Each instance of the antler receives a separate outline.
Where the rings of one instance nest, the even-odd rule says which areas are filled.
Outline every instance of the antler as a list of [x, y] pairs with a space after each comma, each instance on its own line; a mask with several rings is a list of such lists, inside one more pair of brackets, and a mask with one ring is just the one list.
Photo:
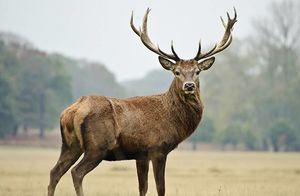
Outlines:
[[157, 54], [168, 59], [173, 59], [171, 60], [179, 61], [180, 59], [178, 55], [176, 53], [173, 46], [173, 40], [171, 43], [171, 49], [173, 54], [169, 54], [162, 51], [159, 47], [159, 46], [154, 44], [151, 40], [148, 35], [147, 27], [147, 23], [148, 15], [150, 11], [150, 9], [148, 8], [144, 16], [143, 20], [142, 29], [141, 27], [139, 31], [134, 25], [133, 22], [133, 11], [132, 13], [130, 23], [132, 29], [140, 38], [142, 42], [148, 49]]
[[235, 18], [231, 19], [229, 14], [227, 11], [227, 16], [228, 20], [226, 25], [222, 17], [221, 18], [222, 23], [225, 29], [225, 32], [221, 41], [214, 46], [211, 50], [206, 53], [202, 54], [201, 51], [201, 42], [199, 42], [199, 46], [198, 51], [194, 59], [195, 60], [197, 61], [201, 59], [209, 57], [224, 50], [225, 49], [231, 44], [232, 40], [232, 36], [231, 32], [235, 23], [236, 21], [237, 23], [237, 15], [235, 7], [234, 10], [234, 17]]

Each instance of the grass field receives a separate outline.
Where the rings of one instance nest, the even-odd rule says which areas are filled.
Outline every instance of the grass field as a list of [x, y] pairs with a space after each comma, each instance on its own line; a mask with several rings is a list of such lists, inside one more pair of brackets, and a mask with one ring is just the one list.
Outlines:
[[[166, 195], [171, 196], [300, 196], [300, 154], [247, 153], [243, 152], [189, 152], [175, 151], [169, 155], [166, 173]], [[0, 146], [0, 196], [37, 196], [46, 195], [46, 191], [49, 178], [49, 171], [55, 163], [59, 154], [59, 149], [47, 149], [12, 147], [8, 147]], [[134, 161], [123, 161], [121, 162], [103, 162], [96, 169], [86, 176], [84, 183], [84, 190], [87, 196], [131, 196], [138, 195], [137, 181]], [[75, 194], [72, 183], [70, 172], [68, 172], [59, 183], [56, 191], [56, 195], [66, 196]], [[152, 169], [149, 174], [149, 196], [156, 196], [156, 192], [153, 178]]]

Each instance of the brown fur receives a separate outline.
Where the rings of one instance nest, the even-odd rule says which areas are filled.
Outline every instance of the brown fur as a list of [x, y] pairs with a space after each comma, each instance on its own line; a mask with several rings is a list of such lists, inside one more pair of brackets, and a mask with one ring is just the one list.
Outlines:
[[[61, 116], [61, 125], [63, 129], [64, 140], [69, 147], [73, 143], [79, 143], [81, 150], [85, 151], [87, 147], [93, 148], [93, 143], [105, 142], [108, 151], [106, 156], [113, 156], [112, 154], [116, 149], [125, 156], [121, 158], [115, 157], [114, 160], [127, 159], [134, 159], [139, 155], [144, 155], [151, 159], [150, 153], [159, 151], [167, 153], [174, 149], [177, 145], [192, 133], [195, 129], [200, 121], [203, 107], [198, 93], [194, 95], [186, 95], [181, 92], [176, 92], [176, 80], [174, 80], [170, 90], [164, 94], [152, 96], [136, 97], [124, 99], [119, 99], [100, 96], [88, 96], [82, 97], [64, 111]], [[83, 131], [80, 126], [86, 126]]]

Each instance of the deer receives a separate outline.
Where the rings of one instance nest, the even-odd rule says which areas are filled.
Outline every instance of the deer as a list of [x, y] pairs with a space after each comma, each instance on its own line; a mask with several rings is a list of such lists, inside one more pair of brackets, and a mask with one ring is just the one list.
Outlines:
[[165, 196], [165, 172], [167, 155], [194, 132], [201, 120], [204, 107], [200, 97], [200, 87], [199, 76], [200, 72], [207, 70], [212, 66], [215, 61], [214, 55], [226, 49], [232, 43], [232, 29], [238, 17], [235, 8], [233, 19], [227, 11], [227, 23], [221, 18], [225, 31], [221, 40], [208, 52], [202, 53], [200, 41], [195, 58], [187, 60], [181, 59], [175, 52], [172, 41], [171, 46], [172, 54], [164, 52], [157, 45], [153, 43], [148, 35], [147, 22], [150, 9], [148, 8], [143, 19], [142, 27], [138, 30], [133, 23], [133, 13], [131, 14], [130, 25], [134, 32], [148, 49], [158, 55], [158, 59], [162, 67], [174, 74], [174, 78], [167, 92], [158, 95], [130, 97], [121, 99], [103, 96], [83, 96], [63, 111], [60, 117], [60, 126], [62, 141], [60, 156], [56, 164], [50, 173], [50, 182], [48, 186], [48, 196], [53, 196], [57, 185], [60, 179], [79, 158], [83, 153], [83, 158], [71, 171], [74, 186], [77, 196], [84, 196], [82, 185], [83, 178], [103, 161], [136, 160], [139, 195], [145, 196], [148, 189], [148, 180], [149, 162], [152, 162], [154, 177], [158, 196]]

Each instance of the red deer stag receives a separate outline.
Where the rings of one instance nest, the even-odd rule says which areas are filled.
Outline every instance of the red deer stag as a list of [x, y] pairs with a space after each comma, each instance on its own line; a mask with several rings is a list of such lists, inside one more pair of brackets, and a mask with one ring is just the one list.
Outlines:
[[226, 23], [222, 20], [225, 30], [222, 40], [209, 51], [205, 53], [201, 53], [201, 43], [199, 43], [198, 51], [196, 55], [193, 59], [185, 60], [179, 58], [174, 49], [172, 43], [171, 48], [172, 54], [165, 53], [156, 45], [151, 40], [148, 35], [147, 28], [147, 20], [150, 9], [148, 9], [143, 19], [143, 24], [140, 30], [134, 27], [132, 13], [130, 24], [132, 29], [139, 37], [144, 45], [150, 50], [158, 55], [159, 61], [163, 68], [174, 73], [174, 79], [168, 91], [159, 95], [135, 97], [124, 99], [119, 99], [101, 96], [84, 96], [79, 99], [73, 104], [63, 111], [60, 118], [62, 141], [61, 153], [58, 161], [50, 173], [50, 182], [48, 188], [48, 196], [53, 196], [56, 186], [60, 179], [73, 164], [78, 160], [82, 153], [85, 153], [82, 159], [71, 171], [74, 185], [77, 196], [83, 196], [82, 182], [85, 175], [92, 170], [103, 160], [114, 161], [135, 159], [138, 179], [140, 196], [145, 196], [148, 188], [148, 177], [149, 161], [152, 161], [153, 169], [158, 196], [165, 196], [165, 170], [167, 155], [181, 142], [193, 133], [201, 120], [203, 109], [203, 105], [200, 98], [199, 81], [199, 73], [210, 68], [216, 59], [212, 56], [220, 52], [229, 46], [232, 40], [232, 36], [231, 32], [236, 21], [237, 15], [234, 9], [234, 19], [231, 19], [228, 13], [228, 22]]

